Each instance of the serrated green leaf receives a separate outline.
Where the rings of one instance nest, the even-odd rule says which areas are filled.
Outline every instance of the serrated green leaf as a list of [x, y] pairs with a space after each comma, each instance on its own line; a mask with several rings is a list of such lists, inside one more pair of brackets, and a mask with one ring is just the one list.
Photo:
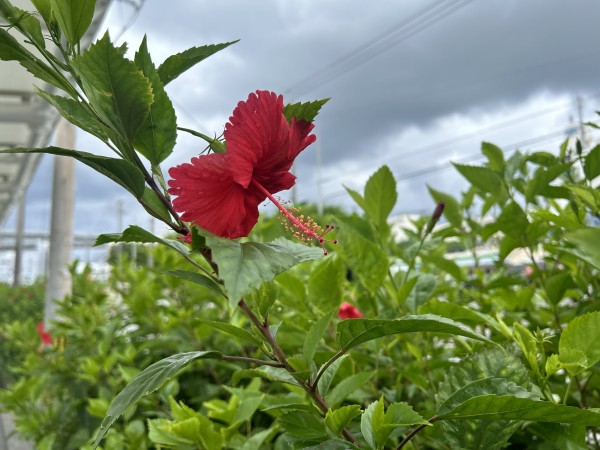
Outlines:
[[373, 427], [373, 416], [380, 402], [373, 402], [367, 406], [361, 417], [361, 432], [366, 442], [371, 449], [375, 449], [376, 447], [374, 432]]
[[99, 116], [126, 140], [132, 142], [149, 113], [153, 100], [152, 85], [149, 79], [137, 68], [135, 63], [125, 58], [120, 49], [115, 48], [106, 33], [104, 37], [95, 42], [89, 49], [80, 56], [73, 60], [72, 65], [81, 79], [84, 91], [91, 105]]
[[154, 165], [158, 165], [172, 153], [177, 137], [177, 123], [175, 111], [171, 101], [166, 92], [158, 72], [153, 63], [147, 47], [145, 36], [135, 57], [135, 64], [150, 81], [152, 86], [153, 99], [149, 113], [140, 127], [133, 142], [136, 149]]
[[232, 240], [218, 237], [203, 231], [206, 238], [207, 245], [212, 251], [213, 258], [220, 270], [220, 275], [224, 283], [225, 289], [228, 294], [231, 305], [235, 307], [241, 298], [264, 283], [270, 281], [278, 274], [289, 268], [306, 261], [319, 259], [323, 257], [323, 251], [316, 247], [309, 247], [280, 238], [270, 243], [246, 242], [242, 243]]
[[203, 60], [223, 49], [237, 42], [235, 41], [219, 44], [207, 45], [199, 47], [193, 47], [179, 53], [170, 56], [162, 63], [158, 69], [158, 73], [163, 84], [166, 85], [184, 72]]
[[486, 142], [482, 142], [481, 148], [482, 152], [488, 160], [488, 164], [489, 168], [499, 173], [503, 172], [505, 167], [504, 154], [502, 150], [494, 144]]
[[342, 431], [350, 421], [361, 414], [361, 410], [360, 405], [353, 404], [351, 405], [344, 406], [334, 410], [328, 410], [325, 417], [324, 421], [327, 427], [331, 430], [338, 436], [340, 436]]
[[45, 41], [42, 33], [41, 24], [34, 14], [14, 6], [6, 0], [0, 0], [0, 17], [4, 17], [9, 24], [17, 28], [26, 36], [42, 48], [45, 48]]
[[346, 351], [360, 344], [385, 336], [403, 333], [424, 332], [442, 333], [467, 337], [485, 342], [490, 342], [487, 338], [471, 330], [462, 324], [449, 319], [434, 315], [427, 314], [423, 315], [410, 315], [399, 319], [389, 320], [363, 319], [348, 319], [340, 322], [337, 326], [337, 341], [342, 348]]
[[255, 345], [259, 348], [262, 344], [261, 340], [248, 331], [244, 329], [231, 324], [230, 323], [214, 321], [206, 319], [198, 318], [197, 319], [200, 323], [205, 324], [211, 327], [228, 334]]
[[176, 240], [159, 238], [141, 227], [135, 225], [131, 225], [121, 234], [105, 234], [99, 235], [94, 245], [97, 246], [112, 242], [122, 242], [153, 243], [157, 243], [168, 247], [186, 256], [189, 254], [189, 248], [182, 243]]
[[503, 182], [501, 176], [496, 172], [486, 167], [465, 165], [453, 163], [454, 166], [464, 178], [477, 188], [482, 191], [489, 194], [498, 195], [503, 192]]
[[96, 0], [51, 0], [52, 13], [70, 44], [74, 46], [79, 42], [91, 24], [94, 14]]
[[600, 145], [596, 145], [585, 157], [584, 168], [584, 172], [586, 177], [590, 182], [600, 175]]
[[181, 353], [164, 359], [153, 364], [138, 374], [113, 400], [99, 430], [92, 448], [96, 449], [110, 428], [119, 417], [131, 406], [137, 403], [142, 397], [151, 393], [158, 389], [167, 381], [173, 377], [184, 367], [193, 360], [200, 359], [220, 359], [222, 355], [218, 352], [214, 351], [205, 351], [201, 352], [195, 352]]
[[370, 177], [365, 186], [364, 195], [364, 206], [367, 214], [375, 225], [380, 228], [385, 227], [388, 217], [396, 203], [397, 198], [396, 185], [395, 179], [390, 169], [386, 166], [382, 166]]
[[533, 335], [529, 330], [516, 321], [513, 325], [513, 335], [515, 340], [521, 349], [533, 372], [534, 376], [539, 376], [540, 373], [537, 358], [538, 354], [537, 341]]
[[597, 342], [600, 342], [600, 312], [592, 312], [577, 317], [570, 321], [562, 332], [559, 343], [559, 358], [562, 363], [570, 362], [568, 355], [578, 354], [583, 356], [581, 367], [566, 367], [569, 372], [574, 376], [583, 370], [593, 367], [600, 359], [600, 347]]
[[302, 103], [287, 104], [283, 109], [283, 113], [289, 123], [292, 123], [292, 118], [296, 118], [297, 121], [303, 120], [310, 123], [313, 122], [323, 105], [331, 99], [327, 98], [325, 99]]
[[144, 177], [140, 170], [130, 162], [120, 159], [105, 157], [79, 151], [50, 146], [42, 148], [16, 148], [0, 150], [0, 153], [44, 153], [71, 157], [85, 164], [100, 173], [106, 176], [125, 188], [137, 198], [141, 198], [144, 193], [145, 186], [144, 181]]
[[172, 270], [163, 273], [174, 276], [178, 278], [186, 280], [202, 286], [204, 286], [219, 293], [222, 293], [222, 287], [213, 280], [206, 276], [200, 273], [196, 272], [181, 270]]
[[294, 436], [304, 439], [318, 439], [328, 436], [325, 427], [321, 418], [314, 414], [303, 411], [290, 411], [280, 416], [277, 420], [280, 425], [288, 432]]
[[332, 407], [336, 406], [347, 398], [351, 394], [365, 385], [365, 383], [375, 374], [372, 372], [360, 372], [344, 379], [335, 386], [325, 397], [327, 403]]
[[443, 214], [451, 225], [457, 228], [461, 228], [462, 224], [462, 215], [460, 206], [458, 202], [454, 197], [449, 194], [436, 190], [429, 186], [428, 185], [428, 189], [433, 199], [437, 202], [443, 201], [445, 204], [445, 206]]
[[561, 249], [574, 255], [599, 269], [600, 269], [600, 228], [585, 227], [574, 231], [565, 235], [565, 240], [574, 247], [570, 248], [564, 247]]
[[303, 356], [305, 361], [309, 366], [313, 359], [317, 348], [335, 312], [334, 310], [320, 318], [320, 319], [313, 323], [308, 331], [303, 347]]

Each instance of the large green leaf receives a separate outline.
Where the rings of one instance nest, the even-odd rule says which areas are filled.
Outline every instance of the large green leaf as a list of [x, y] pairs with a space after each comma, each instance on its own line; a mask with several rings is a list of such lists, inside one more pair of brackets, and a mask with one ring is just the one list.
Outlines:
[[240, 242], [215, 236], [205, 232], [207, 246], [212, 250], [212, 256], [219, 269], [219, 275], [223, 281], [232, 306], [236, 306], [239, 300], [263, 283], [271, 280], [278, 274], [302, 262], [323, 258], [323, 250], [317, 247], [309, 247], [280, 238], [270, 243]]
[[99, 235], [94, 245], [97, 246], [113, 242], [125, 242], [129, 243], [133, 242], [140, 243], [157, 243], [169, 247], [185, 256], [189, 254], [189, 248], [184, 244], [176, 240], [159, 238], [141, 227], [135, 225], [131, 225], [122, 233], [105, 234]]
[[145, 190], [144, 177], [140, 170], [130, 162], [120, 159], [105, 157], [79, 151], [50, 146], [42, 148], [16, 148], [0, 150], [0, 153], [44, 153], [71, 157], [85, 164], [100, 173], [106, 176], [125, 188], [137, 198], [141, 198]]
[[496, 172], [491, 169], [486, 167], [465, 165], [453, 163], [454, 166], [461, 174], [465, 178], [474, 186], [483, 192], [498, 195], [503, 191], [503, 184], [502, 177]]
[[564, 367], [568, 370], [571, 375], [575, 375], [584, 370], [593, 367], [600, 359], [600, 312], [596, 311], [582, 315], [571, 320], [563, 331], [560, 338], [559, 345], [559, 359]]
[[52, 12], [57, 21], [70, 44], [77, 45], [89, 27], [93, 19], [96, 0], [51, 0]]
[[397, 198], [396, 183], [395, 179], [390, 169], [386, 166], [382, 166], [370, 177], [365, 186], [364, 195], [364, 207], [366, 212], [374, 224], [379, 227], [385, 227], [388, 217], [396, 203]]
[[403, 333], [424, 332], [442, 333], [467, 337], [485, 342], [490, 342], [487, 338], [473, 331], [462, 324], [449, 319], [434, 315], [428, 314], [423, 315], [410, 315], [402, 318], [391, 320], [361, 319], [348, 319], [340, 322], [337, 326], [337, 340], [342, 349], [346, 351], [360, 344], [385, 336]]
[[71, 63], [81, 78], [85, 94], [98, 115], [124, 138], [130, 142], [136, 137], [138, 131], [149, 113], [153, 99], [152, 86], [151, 82], [137, 67], [135, 63], [125, 58], [121, 50], [114, 47], [107, 34]]
[[145, 36], [139, 50], [135, 56], [135, 63], [152, 84], [153, 100], [150, 110], [134, 139], [134, 145], [152, 164], [157, 165], [170, 155], [174, 147], [177, 136], [177, 126], [175, 110], [170, 99], [165, 91], [164, 86], [148, 52]]
[[218, 352], [214, 351], [203, 351], [201, 352], [190, 352], [174, 355], [157, 362], [140, 372], [113, 400], [98, 432], [93, 448], [96, 449], [110, 428], [119, 417], [131, 406], [137, 403], [142, 397], [151, 393], [158, 389], [167, 381], [173, 377], [184, 367], [193, 360], [200, 359], [220, 359], [222, 355]]
[[587, 179], [591, 181], [600, 175], [600, 145], [597, 145], [585, 156], [584, 171]]
[[187, 70], [208, 57], [238, 41], [234, 41], [226, 43], [209, 45], [198, 47], [192, 47], [182, 52], [170, 56], [162, 63], [158, 69], [158, 73], [163, 84], [166, 85]]
[[325, 99], [302, 103], [287, 104], [283, 109], [283, 113], [287, 120], [291, 123], [293, 117], [297, 120], [303, 120], [307, 122], [313, 122], [323, 105], [329, 101], [329, 97]]
[[567, 234], [565, 237], [566, 241], [571, 244], [574, 248], [567, 248], [563, 247], [562, 250], [566, 251], [576, 256], [594, 266], [598, 269], [600, 269], [600, 228], [586, 227], [588, 228], [582, 228]]

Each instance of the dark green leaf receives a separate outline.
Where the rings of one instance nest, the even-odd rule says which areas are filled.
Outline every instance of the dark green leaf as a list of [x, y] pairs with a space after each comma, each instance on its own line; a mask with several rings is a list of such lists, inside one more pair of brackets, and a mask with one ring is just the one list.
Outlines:
[[325, 99], [302, 103], [288, 104], [283, 108], [283, 113], [289, 123], [292, 123], [292, 118], [296, 118], [297, 121], [303, 120], [310, 123], [313, 122], [323, 105], [331, 99], [327, 98]]
[[105, 418], [102, 423], [95, 440], [93, 448], [96, 449], [110, 428], [119, 417], [131, 406], [137, 403], [142, 397], [151, 393], [158, 389], [167, 381], [176, 375], [182, 368], [195, 359], [220, 359], [222, 355], [218, 352], [214, 351], [204, 351], [202, 352], [194, 352], [182, 353], [166, 358], [151, 365], [138, 374], [113, 400]]
[[165, 273], [194, 283], [200, 285], [204, 286], [217, 292], [222, 294], [222, 289], [220, 285], [207, 276], [200, 273], [182, 270], [173, 270], [165, 272]]
[[42, 148], [16, 148], [0, 150], [0, 153], [44, 153], [71, 157], [85, 164], [100, 173], [106, 176], [125, 188], [137, 198], [142, 197], [145, 188], [144, 177], [140, 170], [130, 162], [120, 159], [105, 157], [78, 151], [51, 146]]
[[600, 175], [600, 145], [596, 145], [585, 157], [584, 168], [584, 172], [588, 180], [591, 181]]
[[474, 186], [486, 193], [497, 195], [503, 192], [503, 182], [501, 176], [496, 172], [486, 167], [465, 165], [453, 163], [454, 166], [461, 174], [465, 178]]
[[465, 326], [455, 321], [434, 315], [427, 314], [425, 315], [410, 315], [399, 319], [389, 320], [363, 319], [348, 319], [340, 322], [337, 326], [337, 340], [342, 349], [347, 350], [366, 342], [385, 336], [403, 333], [422, 332], [429, 332], [440, 333], [463, 336], [478, 340], [485, 342], [490, 342], [487, 338], [471, 330]]
[[242, 243], [232, 240], [218, 237], [204, 231], [207, 245], [211, 249], [213, 257], [220, 270], [220, 275], [224, 282], [225, 289], [228, 294], [231, 306], [235, 307], [241, 298], [264, 283], [271, 280], [278, 274], [285, 270], [305, 261], [320, 259], [323, 255], [323, 251], [316, 247], [309, 247], [280, 238], [270, 243], [246, 242]]
[[152, 84], [136, 66], [134, 62], [127, 60], [120, 49], [115, 48], [109, 40], [108, 33], [103, 38], [98, 40], [85, 52], [74, 60], [72, 64], [82, 81], [84, 91], [91, 105], [99, 116], [107, 123], [111, 125], [123, 138], [130, 142], [136, 137], [138, 131], [146, 119], [153, 101]]
[[237, 42], [238, 40], [221, 44], [208, 45], [200, 47], [192, 47], [182, 52], [170, 56], [162, 63], [158, 69], [158, 73], [163, 84], [166, 85], [187, 70], [208, 57], [229, 46]]
[[94, 14], [96, 0], [51, 0], [52, 12], [57, 21], [70, 44], [77, 45], [91, 24]]
[[152, 85], [153, 101], [149, 112], [134, 139], [134, 145], [152, 164], [157, 165], [170, 155], [174, 147], [177, 136], [177, 128], [176, 115], [172, 103], [165, 90], [157, 70], [154, 65], [149, 54], [145, 37], [135, 57], [135, 64], [150, 81]]
[[303, 411], [291, 411], [284, 414], [278, 418], [278, 422], [286, 431], [295, 436], [304, 439], [318, 439], [326, 437], [327, 433], [324, 425], [322, 419], [316, 415]]

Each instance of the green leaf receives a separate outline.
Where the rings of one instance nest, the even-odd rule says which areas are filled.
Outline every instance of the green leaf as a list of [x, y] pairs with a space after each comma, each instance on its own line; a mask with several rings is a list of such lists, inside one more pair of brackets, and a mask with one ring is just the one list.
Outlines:
[[153, 101], [152, 84], [137, 67], [134, 62], [127, 60], [123, 55], [121, 50], [114, 47], [106, 34], [85, 52], [71, 63], [81, 79], [84, 91], [91, 105], [100, 117], [129, 142], [133, 141], [149, 113]]
[[429, 273], [420, 273], [414, 287], [410, 292], [406, 300], [406, 304], [411, 312], [415, 313], [421, 305], [425, 304], [431, 297], [435, 289], [437, 282], [437, 277]]
[[344, 379], [335, 386], [325, 397], [327, 403], [330, 407], [334, 407], [346, 399], [350, 395], [364, 386], [367, 381], [374, 375], [374, 372], [360, 372]]
[[381, 423], [377, 423], [374, 419], [373, 424], [375, 432], [375, 441], [379, 447], [377, 448], [383, 448], [390, 435], [396, 428], [417, 425], [427, 425], [431, 424], [419, 414], [413, 410], [412, 406], [411, 406], [406, 403], [393, 403], [389, 405]]
[[491, 169], [486, 167], [465, 165], [453, 163], [454, 166], [459, 172], [465, 178], [474, 186], [483, 192], [495, 195], [498, 195], [503, 192], [503, 184], [502, 177], [496, 172]]
[[527, 216], [521, 207], [515, 202], [510, 202], [508, 205], [504, 206], [501, 213], [496, 222], [498, 229], [508, 236], [515, 238], [521, 238], [525, 233], [529, 224]]
[[449, 194], [436, 190], [429, 186], [428, 187], [429, 192], [433, 199], [438, 203], [442, 200], [445, 204], [445, 206], [443, 214], [451, 225], [457, 228], [461, 228], [462, 224], [462, 215], [460, 206], [458, 202], [454, 197]]
[[146, 38], [145, 36], [139, 49], [135, 56], [135, 64], [150, 81], [152, 85], [153, 101], [149, 112], [141, 126], [133, 142], [136, 149], [154, 165], [158, 165], [172, 153], [177, 137], [177, 126], [175, 110], [170, 99], [165, 91], [162, 81], [148, 51]]
[[291, 411], [282, 415], [277, 419], [279, 424], [288, 432], [294, 436], [304, 439], [317, 439], [326, 437], [327, 433], [322, 420], [316, 415], [303, 411]]
[[410, 315], [399, 319], [389, 320], [363, 319], [348, 319], [340, 322], [337, 326], [337, 341], [344, 351], [346, 351], [360, 344], [385, 336], [403, 333], [422, 332], [429, 332], [449, 334], [467, 337], [485, 342], [490, 342], [487, 338], [471, 330], [458, 322], [435, 315], [426, 314], [424, 315]]
[[51, 0], [31, 0], [31, 2], [39, 13], [40, 15], [46, 23], [46, 24], [50, 24], [52, 20], [51, 19]]
[[495, 329], [497, 329], [497, 325], [494, 319], [488, 315], [471, 308], [466, 307], [452, 302], [442, 301], [438, 299], [432, 299], [419, 308], [419, 314], [433, 314], [451, 319], [460, 322], [471, 323], [469, 324], [477, 325], [486, 324]]
[[155, 191], [146, 186], [141, 201], [142, 205], [147, 212], [154, 217], [166, 223], [171, 222], [171, 215], [167, 207], [163, 201], [159, 198]]
[[257, 347], [261, 347], [262, 343], [261, 340], [248, 331], [244, 329], [228, 323], [224, 322], [214, 321], [206, 319], [200, 318], [196, 318], [201, 323], [240, 339], [240, 340], [245, 341], [257, 346]]
[[504, 154], [502, 150], [494, 144], [486, 142], [482, 142], [482, 153], [486, 156], [488, 160], [488, 164], [489, 168], [498, 173], [503, 173], [505, 167]]
[[50, 103], [66, 120], [85, 131], [97, 137], [105, 143], [108, 139], [106, 134], [99, 123], [83, 105], [83, 104], [77, 101], [57, 95], [54, 95], [35, 87], [36, 93]]
[[397, 300], [400, 305], [407, 301], [408, 298], [415, 286], [419, 279], [419, 275], [418, 275], [411, 278], [401, 285], [397, 293]]
[[330, 385], [334, 378], [339, 368], [343, 361], [350, 356], [346, 354], [339, 358], [334, 361], [325, 371], [319, 380], [317, 385], [319, 393], [324, 396], [328, 393]]
[[376, 447], [373, 425], [373, 417], [375, 414], [375, 412], [382, 404], [381, 400], [376, 402], [373, 402], [367, 406], [361, 417], [361, 432], [370, 449], [375, 449]]
[[515, 340], [521, 349], [527, 360], [533, 372], [534, 376], [539, 376], [540, 374], [537, 358], [538, 354], [537, 341], [533, 335], [529, 330], [516, 321], [513, 325], [513, 335]]
[[579, 185], [565, 185], [564, 187], [569, 190], [573, 196], [581, 201], [593, 211], [600, 211], [600, 190], [593, 188], [589, 186]]
[[330, 323], [335, 312], [335, 310], [325, 315], [312, 324], [306, 336], [303, 347], [303, 353], [304, 359], [308, 365], [313, 361], [314, 355], [321, 339], [325, 333], [329, 324]]
[[370, 177], [366, 184], [364, 194], [364, 205], [365, 211], [376, 226], [380, 228], [385, 227], [387, 222], [388, 217], [396, 203], [397, 198], [396, 185], [395, 179], [390, 169], [386, 166], [382, 166], [377, 172]]
[[549, 167], [539, 167], [535, 172], [532, 178], [526, 182], [525, 193], [527, 201], [532, 202], [536, 195], [544, 194], [552, 181], [571, 167], [572, 163], [566, 164], [555, 164]]
[[343, 262], [337, 255], [333, 254], [315, 264], [312, 269], [307, 283], [308, 291], [309, 298], [319, 299], [315, 306], [322, 311], [327, 311], [338, 306], [341, 302], [346, 271]]
[[557, 305], [563, 298], [568, 288], [576, 287], [569, 271], [563, 271], [547, 277], [544, 286], [549, 302], [553, 305]]
[[338, 244], [336, 248], [337, 252], [353, 270], [358, 277], [361, 283], [371, 292], [375, 292], [381, 287], [388, 272], [389, 264], [388, 258], [385, 252], [378, 245], [362, 236], [349, 225], [344, 223], [340, 223], [337, 229], [339, 234], [337, 234]]
[[158, 69], [158, 73], [163, 84], [166, 85], [187, 70], [208, 57], [229, 46], [237, 42], [238, 40], [220, 44], [216, 44], [190, 48], [184, 51], [170, 56], [162, 63]]
[[325, 99], [302, 103], [287, 104], [283, 109], [283, 113], [289, 123], [292, 123], [292, 118], [296, 118], [297, 121], [303, 120], [310, 123], [313, 122], [323, 105], [331, 99], [327, 98]]
[[23, 67], [37, 78], [65, 91], [73, 97], [77, 97], [77, 90], [62, 76], [55, 70], [36, 57], [22, 46], [4, 27], [0, 27], [0, 60], [9, 61], [17, 61]]
[[17, 28], [26, 36], [42, 48], [45, 48], [45, 41], [43, 36], [40, 21], [30, 12], [26, 11], [14, 6], [6, 0], [0, 0], [0, 17], [4, 17], [9, 24]]
[[255, 369], [237, 370], [232, 377], [232, 384], [236, 384], [241, 380], [245, 378], [251, 378], [258, 377], [267, 379], [273, 381], [277, 381], [290, 384], [295, 386], [299, 386], [299, 384], [288, 371], [282, 368], [267, 366], [263, 366]]
[[356, 203], [360, 206], [363, 211], [366, 211], [366, 204], [364, 198], [357, 192], [345, 186], [344, 187], [344, 188]]
[[600, 312], [597, 311], [579, 316], [570, 321], [567, 326], [562, 332], [559, 343], [559, 360], [563, 363], [569, 363], [570, 355], [577, 354], [583, 356], [581, 366], [572, 367], [567, 364], [565, 367], [571, 375], [575, 375], [582, 371], [592, 367], [600, 360], [600, 333]]
[[96, 0], [51, 0], [52, 14], [53, 14], [70, 44], [74, 46], [79, 42], [91, 24], [94, 14]]
[[174, 276], [181, 279], [192, 282], [199, 285], [206, 287], [219, 293], [222, 293], [222, 287], [209, 277], [198, 272], [187, 271], [183, 270], [173, 270], [165, 272], [165, 274]]
[[121, 234], [105, 234], [99, 235], [94, 245], [97, 246], [112, 242], [125, 242], [129, 243], [133, 242], [140, 243], [157, 243], [169, 247], [185, 256], [189, 255], [189, 248], [184, 244], [176, 240], [159, 238], [146, 230], [138, 226], [131, 225]]
[[270, 243], [264, 243], [248, 242], [240, 243], [236, 241], [215, 236], [207, 232], [202, 232], [206, 237], [207, 245], [212, 251], [213, 258], [220, 270], [220, 276], [224, 283], [225, 289], [228, 294], [231, 305], [235, 307], [241, 298], [264, 283], [271, 280], [278, 274], [302, 262], [323, 258], [323, 251], [316, 247], [309, 247], [280, 238]]
[[351, 405], [344, 406], [334, 410], [329, 409], [326, 414], [324, 422], [329, 429], [333, 431], [337, 436], [341, 435], [342, 431], [350, 421], [361, 414], [361, 410], [360, 405], [353, 404]]
[[140, 170], [130, 162], [120, 159], [105, 157], [79, 151], [50, 146], [42, 148], [16, 148], [0, 150], [0, 153], [44, 153], [71, 157], [85, 164], [100, 173], [106, 176], [125, 188], [137, 198], [143, 197], [145, 186], [144, 177]]
[[600, 145], [596, 145], [585, 157], [584, 168], [584, 172], [586, 177], [590, 182], [600, 175]]
[[565, 235], [566, 241], [574, 247], [570, 248], [563, 247], [562, 250], [566, 251], [574, 255], [592, 265], [598, 269], [600, 269], [600, 228], [585, 227], [574, 231]]
[[464, 278], [463, 273], [457, 263], [450, 259], [445, 258], [434, 254], [425, 254], [420, 257], [426, 262], [431, 263], [439, 269], [444, 273], [449, 275], [453, 277], [456, 281], [461, 282]]
[[174, 355], [157, 362], [148, 367], [141, 372], [115, 397], [110, 406], [107, 414], [102, 423], [95, 440], [93, 448], [96, 449], [110, 428], [119, 417], [131, 406], [137, 403], [142, 397], [151, 393], [157, 390], [167, 381], [176, 375], [182, 368], [195, 359], [220, 359], [222, 355], [218, 352], [214, 351], [204, 351], [200, 352], [190, 352]]

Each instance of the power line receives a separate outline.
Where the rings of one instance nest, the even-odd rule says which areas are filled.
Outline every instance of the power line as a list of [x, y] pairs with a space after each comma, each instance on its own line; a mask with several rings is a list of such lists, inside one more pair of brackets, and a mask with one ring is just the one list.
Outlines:
[[296, 97], [311, 91], [317, 87], [329, 82], [354, 69], [411, 37], [423, 30], [437, 23], [475, 0], [443, 0], [442, 2], [431, 5], [397, 24], [380, 35], [370, 40], [346, 54], [342, 56], [323, 68], [301, 80], [283, 92], [287, 95], [294, 93]]

